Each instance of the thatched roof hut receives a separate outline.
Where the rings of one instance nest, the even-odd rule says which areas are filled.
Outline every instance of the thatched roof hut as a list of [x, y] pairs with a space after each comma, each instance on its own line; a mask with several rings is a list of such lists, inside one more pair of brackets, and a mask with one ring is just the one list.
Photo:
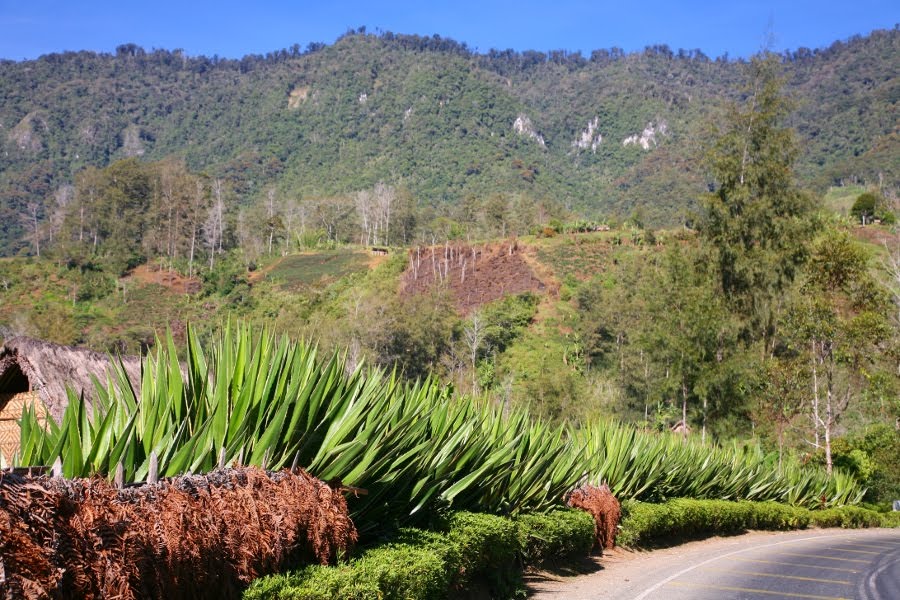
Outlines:
[[[67, 385], [90, 401], [94, 391], [93, 376], [102, 382], [114, 374], [113, 366], [108, 355], [102, 354], [86, 349], [58, 345], [25, 337], [17, 337], [7, 341], [0, 349], [0, 424], [1, 450], [8, 461], [18, 445], [18, 420], [26, 406], [34, 406], [38, 416], [48, 416], [59, 422], [68, 403]], [[126, 356], [120, 358], [135, 389], [140, 390], [141, 358], [136, 356]]]

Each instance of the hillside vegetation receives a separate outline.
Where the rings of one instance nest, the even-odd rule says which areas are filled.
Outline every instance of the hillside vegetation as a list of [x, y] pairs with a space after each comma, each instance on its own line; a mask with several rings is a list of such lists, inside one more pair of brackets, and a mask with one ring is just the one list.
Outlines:
[[[73, 202], [71, 187], [85, 167], [103, 168], [130, 156], [152, 161], [175, 158], [215, 183], [229, 214], [274, 202], [324, 206], [340, 215], [351, 194], [384, 183], [405, 192], [422, 225], [441, 217], [470, 228], [491, 229], [492, 214], [501, 209], [525, 223], [542, 222], [544, 214], [571, 210], [590, 218], [624, 218], [634, 214], [654, 226], [684, 221], [711, 179], [697, 160], [710, 135], [710, 119], [728, 98], [735, 98], [745, 63], [657, 45], [629, 55], [616, 48], [591, 53], [490, 51], [482, 55], [453, 40], [386, 33], [374, 35], [359, 31], [349, 33], [332, 45], [314, 44], [236, 60], [186, 56], [181, 51], [146, 50], [127, 43], [113, 55], [77, 52], [47, 55], [33, 61], [0, 62], [0, 254], [37, 251], [28, 236], [47, 236], [61, 207]], [[798, 100], [789, 120], [803, 140], [796, 170], [805, 184], [821, 191], [835, 183], [861, 182], [895, 191], [898, 185], [897, 76], [900, 36], [895, 28], [856, 38], [819, 50], [799, 49], [781, 56], [788, 92]], [[316, 215], [327, 231], [333, 218]]]
[[[22, 195], [27, 218], [3, 221], [25, 232], [9, 239], [21, 255], [0, 262], [0, 336], [29, 335], [111, 351], [159, 351], [158, 335], [171, 330], [167, 352], [191, 353], [208, 346], [229, 318], [305, 340], [342, 360], [336, 371], [363, 373], [361, 364], [382, 369], [397, 389], [442, 380], [441, 402], [484, 402], [493, 415], [539, 428], [569, 425], [564, 438], [609, 447], [588, 425], [611, 417], [685, 438], [753, 446], [755, 469], [806, 477], [798, 465], [821, 464], [830, 483], [843, 468], [867, 488], [865, 501], [882, 502], [900, 494], [899, 452], [900, 250], [889, 169], [874, 182], [859, 174], [820, 193], [814, 178], [804, 177], [813, 143], [801, 133], [813, 121], [825, 136], [826, 116], [806, 122], [788, 83], [797, 84], [799, 65], [881, 51], [897, 42], [896, 32], [880, 32], [822, 52], [783, 57], [765, 53], [739, 65], [655, 49], [639, 55], [594, 54], [590, 61], [567, 55], [472, 54], [453, 42], [412, 37], [349, 35], [331, 47], [218, 64], [126, 47], [116, 57], [83, 55], [84, 64], [127, 65], [137, 73], [166, 69], [186, 80], [231, 74], [235, 85], [260, 96], [251, 105], [271, 107], [238, 144], [246, 150], [266, 131], [266, 167], [217, 163], [212, 149], [227, 150], [231, 128], [175, 156], [162, 156], [163, 134], [128, 137], [140, 158], [112, 150], [105, 166], [87, 166], [51, 195], [51, 209]], [[590, 135], [563, 145], [565, 125], [538, 115], [563, 114], [551, 102], [595, 70], [626, 75], [655, 65], [703, 68], [736, 78], [722, 99], [707, 76], [689, 96], [717, 118], [693, 121], [694, 100], [637, 131], [623, 126], [610, 146]], [[632, 209], [627, 218], [587, 220], [554, 182], [576, 189], [602, 167], [629, 163], [620, 180], [641, 187], [640, 164], [672, 190], [702, 171], [699, 187], [676, 191], [682, 205], [696, 208], [678, 227], [653, 228], [655, 210], [674, 218], [665, 190], [645, 193], [654, 203]], [[338, 138], [319, 137], [321, 169], [302, 167], [291, 143], [316, 118], [343, 128]], [[446, 85], [448, 94], [408, 111], [388, 91], [404, 89], [419, 68], [426, 78], [410, 102]], [[213, 464], [219, 444], [205, 437], [195, 460], [186, 449], [168, 469]], [[440, 155], [479, 162], [462, 179], [444, 178]], [[891, 90], [896, 80], [891, 60], [872, 66], [872, 89]], [[641, 473], [635, 488], [663, 495], [660, 470]], [[662, 104], [680, 99], [653, 95], [676, 86], [631, 91]], [[233, 456], [254, 439], [243, 429], [227, 452]], [[230, 99], [210, 102], [243, 123], [254, 111], [229, 113]], [[190, 135], [212, 135], [215, 121], [198, 120]], [[408, 134], [411, 162], [392, 162]], [[81, 442], [99, 439], [80, 415], [69, 419], [87, 432]], [[665, 152], [685, 162], [671, 173], [665, 169]], [[261, 78], [274, 73], [285, 78], [278, 92]], [[444, 145], [447, 123], [457, 124], [455, 143]], [[476, 123], [467, 121], [483, 100], [489, 107]], [[565, 82], [555, 95], [539, 88], [549, 81]], [[37, 452], [79, 442], [62, 437]], [[425, 131], [415, 124], [422, 113], [434, 117]], [[834, 182], [825, 163], [810, 171]], [[134, 91], [134, 108], [154, 94]], [[18, 141], [39, 140], [16, 125]], [[30, 146], [38, 154], [51, 151], [42, 139]], [[285, 462], [294, 451], [288, 443], [276, 459]], [[866, 128], [868, 108], [853, 104]], [[338, 162], [325, 158], [335, 138]], [[353, 171], [340, 172], [345, 151]], [[44, 58], [42, 67], [73, 57]], [[154, 119], [161, 133], [172, 123]], [[490, 161], [475, 156], [490, 147]], [[176, 426], [172, 441], [187, 434]], [[577, 93], [565, 102], [579, 107]], [[817, 98], [813, 87], [801, 99]]]

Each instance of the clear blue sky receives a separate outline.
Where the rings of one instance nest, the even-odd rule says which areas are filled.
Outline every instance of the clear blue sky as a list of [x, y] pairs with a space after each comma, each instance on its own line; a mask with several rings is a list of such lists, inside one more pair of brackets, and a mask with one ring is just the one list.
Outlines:
[[365, 25], [368, 29], [451, 37], [483, 52], [491, 48], [581, 50], [586, 56], [593, 49], [617, 46], [631, 52], [652, 44], [667, 44], [673, 49], [701, 49], [708, 55], [748, 56], [759, 50], [771, 31], [774, 50], [820, 47], [851, 36], [894, 27], [900, 20], [900, 0], [856, 0], [848, 3], [829, 0], [724, 0], [719, 2], [692, 0], [640, 0], [594, 1], [580, 0], [454, 1], [407, 0], [394, 2], [329, 0], [284, 2], [244, 0], [193, 1], [147, 0], [86, 1], [74, 0], [0, 0], [0, 58], [19, 60], [67, 50], [113, 51], [117, 45], [131, 41], [146, 48], [184, 49], [189, 56], [203, 54], [234, 58], [316, 41], [330, 43], [349, 28]]

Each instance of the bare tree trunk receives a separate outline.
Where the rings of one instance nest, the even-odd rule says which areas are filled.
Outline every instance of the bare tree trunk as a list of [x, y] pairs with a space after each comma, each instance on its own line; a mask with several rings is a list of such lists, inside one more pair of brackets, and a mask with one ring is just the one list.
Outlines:
[[682, 426], [683, 437], [686, 442], [687, 439], [688, 432], [687, 409], [687, 387], [682, 379]]
[[270, 188], [267, 193], [267, 213], [269, 218], [268, 229], [269, 227], [268, 248], [267, 254], [271, 256], [275, 227], [275, 188]]
[[196, 226], [192, 230], [190, 249], [189, 256], [189, 265], [188, 278], [191, 278], [193, 273], [193, 263], [195, 251], [196, 235]]
[[744, 183], [746, 166], [749, 156], [750, 136], [752, 132], [753, 120], [753, 115], [755, 114], [758, 89], [758, 82], [754, 82], [754, 91], [752, 99], [752, 104], [750, 110], [750, 118], [749, 118], [742, 156], [739, 181], [742, 186]]
[[819, 414], [819, 399], [818, 376], [817, 365], [818, 361], [817, 344], [814, 339], [811, 344], [812, 346], [812, 365], [813, 387], [813, 403], [812, 403], [814, 431], [814, 445], [816, 449], [820, 448], [820, 437], [819, 432], [821, 420]]
[[707, 422], [707, 417], [708, 399], [704, 394], [703, 403], [702, 428], [701, 438], [701, 442], [705, 443], [706, 436]]
[[831, 446], [831, 431], [833, 424], [834, 417], [833, 412], [833, 385], [831, 372], [828, 373], [828, 382], [826, 396], [826, 416], [824, 428], [826, 470], [826, 472], [830, 478], [833, 468]]
[[472, 371], [472, 392], [473, 396], [479, 393], [477, 378], [477, 362], [478, 352], [482, 343], [484, 335], [484, 329], [480, 315], [476, 312], [472, 314], [471, 324], [465, 328], [463, 334], [469, 351]]
[[39, 208], [38, 203], [30, 203], [28, 209], [29, 209], [33, 230], [33, 241], [37, 257], [40, 257], [40, 232], [38, 216]]

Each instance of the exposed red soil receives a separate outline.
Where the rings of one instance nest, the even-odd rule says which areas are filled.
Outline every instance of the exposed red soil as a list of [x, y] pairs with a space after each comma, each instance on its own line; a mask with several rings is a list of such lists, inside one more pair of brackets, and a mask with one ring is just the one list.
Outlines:
[[190, 294], [199, 292], [202, 286], [199, 278], [195, 277], [188, 278], [175, 271], [163, 268], [158, 265], [144, 264], [133, 269], [129, 275], [130, 278], [143, 284], [156, 284], [167, 288], [177, 293]]
[[587, 511], [595, 518], [595, 546], [601, 549], [612, 549], [615, 545], [615, 539], [619, 522], [621, 518], [621, 507], [619, 502], [613, 495], [607, 484], [597, 487], [590, 485], [585, 485], [572, 491], [567, 498], [567, 505], [574, 508], [578, 508]]
[[299, 470], [274, 472], [253, 468], [218, 470], [204, 476], [185, 476], [154, 484], [118, 490], [103, 478], [68, 480], [0, 474], [0, 598], [237, 598], [253, 578], [303, 564], [331, 562], [355, 543], [357, 534], [341, 492]]
[[462, 243], [416, 248], [409, 251], [409, 263], [401, 281], [401, 293], [414, 294], [425, 292], [437, 286], [444, 286], [451, 293], [457, 310], [463, 314], [467, 314], [477, 307], [502, 298], [507, 295], [528, 292], [543, 293], [548, 286], [537, 276], [525, 256], [532, 250], [513, 239], [504, 243], [473, 246]]
[[863, 241], [879, 245], [886, 244], [892, 247], [896, 245], [898, 241], [898, 235], [883, 226], [872, 225], [867, 226], [857, 226], [852, 231], [853, 236]]

